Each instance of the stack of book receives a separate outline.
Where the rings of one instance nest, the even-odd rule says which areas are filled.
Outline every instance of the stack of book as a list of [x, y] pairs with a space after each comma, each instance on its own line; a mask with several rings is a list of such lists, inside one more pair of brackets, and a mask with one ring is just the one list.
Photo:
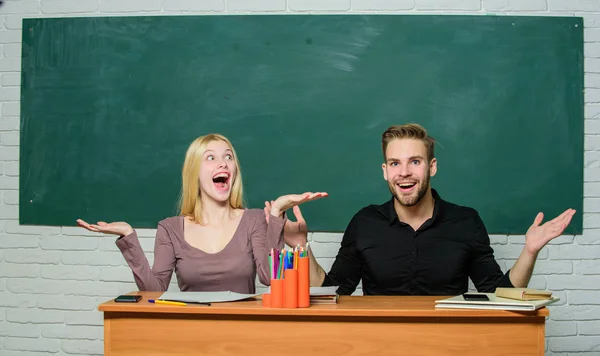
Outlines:
[[329, 304], [337, 304], [339, 296], [336, 292], [338, 288], [339, 287], [335, 286], [331, 287], [310, 287], [310, 305]]
[[542, 307], [560, 300], [558, 297], [552, 296], [552, 292], [526, 288], [497, 288], [495, 293], [468, 293], [481, 295], [487, 297], [487, 300], [467, 300], [461, 295], [441, 300], [435, 301], [435, 308], [462, 309], [491, 309], [521, 311], [534, 311]]
[[497, 288], [494, 294], [498, 297], [511, 299], [516, 300], [547, 300], [552, 299], [552, 292], [539, 290], [528, 288]]

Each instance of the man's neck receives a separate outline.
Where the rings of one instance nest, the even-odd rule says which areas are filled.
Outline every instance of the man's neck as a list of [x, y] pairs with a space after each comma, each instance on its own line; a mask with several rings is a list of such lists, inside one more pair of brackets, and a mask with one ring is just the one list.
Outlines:
[[394, 197], [394, 208], [400, 221], [410, 225], [416, 230], [427, 220], [433, 216], [434, 206], [435, 205], [432, 193], [429, 187], [427, 191], [423, 197], [416, 205], [409, 207], [401, 205]]

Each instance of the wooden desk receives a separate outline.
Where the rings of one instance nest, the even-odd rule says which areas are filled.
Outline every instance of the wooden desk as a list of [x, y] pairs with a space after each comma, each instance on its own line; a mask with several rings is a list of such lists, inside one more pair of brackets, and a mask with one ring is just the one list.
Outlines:
[[138, 292], [144, 298], [138, 303], [115, 303], [111, 301], [101, 304], [98, 309], [104, 312], [105, 330], [105, 356], [134, 355], [214, 355], [378, 355], [513, 355], [544, 355], [545, 317], [550, 315], [545, 307], [535, 312], [515, 312], [491, 310], [443, 310], [434, 308], [434, 301], [442, 297], [384, 297], [378, 296], [340, 297], [338, 305], [321, 305], [303, 309], [264, 309], [258, 299], [232, 303], [214, 303], [210, 306], [190, 305], [186, 306], [156, 305], [146, 301], [161, 296], [159, 292]]

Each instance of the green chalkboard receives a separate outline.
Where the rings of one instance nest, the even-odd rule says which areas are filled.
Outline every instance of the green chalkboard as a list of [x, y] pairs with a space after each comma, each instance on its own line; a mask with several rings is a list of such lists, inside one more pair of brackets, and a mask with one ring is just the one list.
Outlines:
[[23, 23], [20, 186], [20, 220], [21, 224], [74, 225], [76, 218], [127, 221], [138, 227], [156, 227], [157, 221], [175, 214], [182, 162], [187, 146], [197, 136], [216, 131], [230, 138], [239, 153], [249, 207], [262, 207], [264, 201], [288, 192], [327, 191], [331, 196], [303, 207], [311, 231], [343, 231], [354, 213], [367, 204], [382, 203], [391, 197], [381, 174], [380, 134], [390, 125], [411, 122], [422, 123], [437, 140], [438, 174], [431, 182], [444, 199], [478, 209], [491, 234], [523, 234], [539, 210], [552, 217], [570, 206], [579, 210], [568, 232], [582, 233], [583, 177], [583, 27], [582, 18], [479, 16], [312, 15], [211, 16], [26, 19]]

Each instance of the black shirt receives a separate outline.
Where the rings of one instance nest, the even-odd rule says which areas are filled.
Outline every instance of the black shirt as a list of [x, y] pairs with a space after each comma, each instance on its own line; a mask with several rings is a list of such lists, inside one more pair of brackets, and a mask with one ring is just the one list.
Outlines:
[[354, 291], [361, 278], [364, 295], [457, 295], [467, 291], [469, 276], [479, 292], [494, 292], [497, 287], [513, 287], [510, 281], [508, 272], [503, 274], [493, 255], [488, 234], [480, 217], [474, 209], [460, 206], [442, 200], [435, 190], [431, 190], [435, 201], [433, 215], [416, 231], [409, 225], [399, 220], [394, 208], [393, 199], [381, 205], [371, 205], [362, 209], [353, 217], [344, 234], [340, 249], [331, 270], [324, 280], [323, 286], [339, 286], [338, 291], [339, 295], [351, 295]]

